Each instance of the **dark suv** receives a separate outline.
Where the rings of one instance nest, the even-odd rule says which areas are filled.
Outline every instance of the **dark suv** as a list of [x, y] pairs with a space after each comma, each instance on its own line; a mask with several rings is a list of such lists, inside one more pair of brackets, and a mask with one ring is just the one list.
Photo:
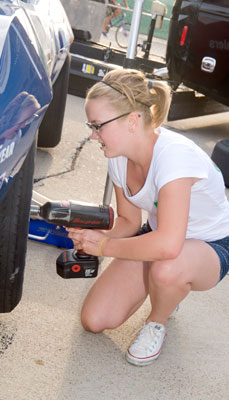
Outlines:
[[180, 83], [211, 98], [229, 107], [229, 4], [229, 0], [175, 0], [171, 18], [167, 49], [167, 65], [172, 86], [176, 89]]

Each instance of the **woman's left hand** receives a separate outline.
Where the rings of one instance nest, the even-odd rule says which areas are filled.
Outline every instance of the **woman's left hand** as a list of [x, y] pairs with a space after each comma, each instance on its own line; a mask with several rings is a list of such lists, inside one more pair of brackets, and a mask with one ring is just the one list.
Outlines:
[[100, 245], [102, 241], [106, 236], [102, 231], [96, 230], [81, 229], [73, 228], [67, 228], [68, 227], [65, 228], [68, 233], [68, 237], [72, 240], [74, 244], [74, 248], [77, 250], [82, 250], [86, 253], [92, 255], [98, 256], [102, 254], [100, 253], [99, 255], [100, 249]]

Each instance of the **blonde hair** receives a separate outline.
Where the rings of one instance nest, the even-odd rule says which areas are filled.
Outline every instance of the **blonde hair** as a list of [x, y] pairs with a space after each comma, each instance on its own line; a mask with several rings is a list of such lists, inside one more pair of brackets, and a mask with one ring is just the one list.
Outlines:
[[147, 79], [143, 72], [137, 70], [127, 69], [109, 71], [102, 80], [90, 88], [85, 99], [94, 99], [105, 96], [115, 108], [121, 112], [136, 111], [143, 112], [145, 125], [153, 123], [154, 128], [159, 127], [167, 116], [170, 104], [170, 92], [168, 86], [163, 82]]

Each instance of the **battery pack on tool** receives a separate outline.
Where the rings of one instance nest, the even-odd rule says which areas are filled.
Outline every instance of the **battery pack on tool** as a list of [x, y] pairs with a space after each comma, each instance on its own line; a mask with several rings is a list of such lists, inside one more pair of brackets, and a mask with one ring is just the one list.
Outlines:
[[74, 250], [66, 250], [57, 258], [56, 263], [56, 270], [58, 275], [65, 279], [74, 278], [92, 278], [97, 276], [98, 272], [98, 266], [99, 264], [98, 257], [78, 252]]
[[56, 260], [56, 270], [58, 275], [65, 279], [74, 278], [92, 278], [97, 276], [99, 262], [98, 257], [86, 254], [81, 251], [75, 252], [73, 241], [67, 237], [67, 233], [64, 227], [68, 227], [88, 229], [112, 229], [114, 218], [114, 212], [111, 206], [101, 205], [97, 205], [92, 203], [78, 202], [70, 200], [65, 201], [48, 201], [42, 205], [31, 204], [30, 215], [38, 219], [30, 219], [29, 235], [29, 239], [35, 240], [57, 246], [71, 249], [63, 252]]

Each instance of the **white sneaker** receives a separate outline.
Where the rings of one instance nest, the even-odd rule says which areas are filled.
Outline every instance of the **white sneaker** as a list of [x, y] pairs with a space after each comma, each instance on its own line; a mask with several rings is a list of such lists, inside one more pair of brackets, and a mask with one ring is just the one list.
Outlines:
[[138, 366], [142, 366], [150, 364], [159, 357], [161, 350], [166, 334], [164, 325], [155, 322], [151, 322], [143, 325], [139, 334], [130, 346], [126, 354], [126, 360], [130, 363]]

